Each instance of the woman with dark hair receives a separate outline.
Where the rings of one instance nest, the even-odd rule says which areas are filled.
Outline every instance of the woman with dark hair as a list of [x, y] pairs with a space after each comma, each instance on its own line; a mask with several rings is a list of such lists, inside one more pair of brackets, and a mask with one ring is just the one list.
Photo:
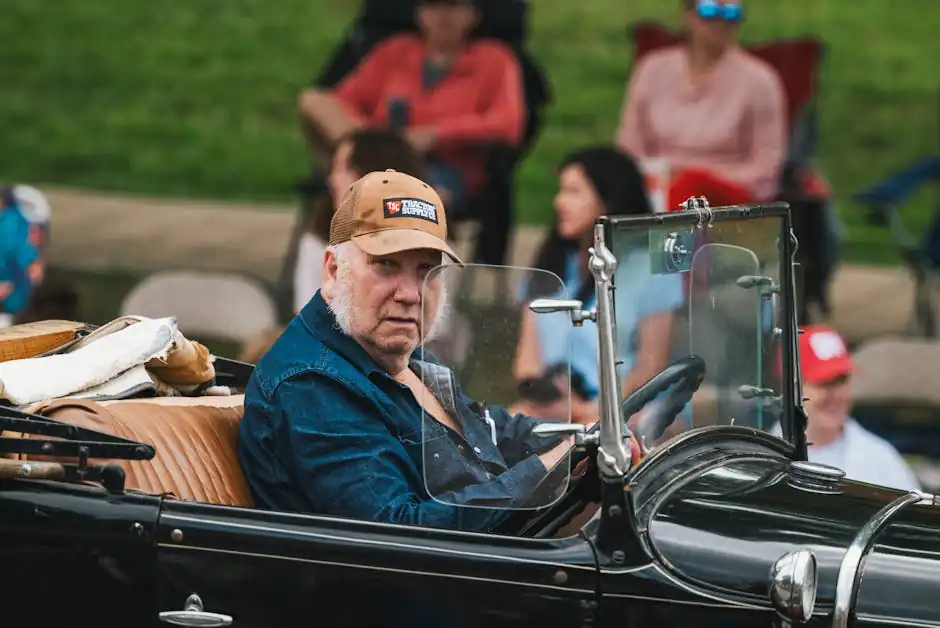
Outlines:
[[[611, 147], [592, 147], [570, 154], [559, 167], [560, 188], [555, 198], [556, 222], [537, 255], [536, 267], [553, 273], [564, 281], [564, 289], [558, 292], [558, 283], [543, 273], [534, 276], [527, 288], [527, 299], [543, 297], [578, 299], [591, 308], [595, 300], [593, 278], [588, 269], [588, 250], [592, 243], [594, 221], [601, 215], [651, 215], [652, 210], [638, 166], [629, 156]], [[650, 273], [648, 248], [644, 246], [630, 251], [616, 251], [618, 258], [616, 302], [617, 356], [622, 363], [623, 394], [627, 395], [665, 367], [668, 362], [673, 311], [683, 302], [681, 275], [654, 275]], [[589, 321], [580, 327], [572, 327], [567, 313], [535, 314], [526, 309], [523, 315], [522, 329], [515, 356], [514, 373], [524, 397], [530, 382], [566, 375], [557, 368], [570, 362], [578, 394], [572, 395], [572, 416], [575, 421], [589, 422], [597, 419], [598, 347], [596, 326]], [[568, 415], [567, 394], [554, 400], [526, 398], [516, 409], [538, 417], [559, 418]], [[566, 383], [554, 382], [562, 390], [567, 390]]]
[[328, 178], [329, 196], [321, 199], [309, 214], [299, 243], [294, 276], [294, 311], [299, 312], [320, 287], [324, 253], [329, 239], [330, 223], [334, 212], [345, 192], [354, 182], [369, 172], [393, 169], [425, 180], [425, 164], [419, 153], [415, 151], [404, 137], [393, 131], [377, 128], [364, 128], [353, 131], [339, 141], [333, 154], [331, 168]]

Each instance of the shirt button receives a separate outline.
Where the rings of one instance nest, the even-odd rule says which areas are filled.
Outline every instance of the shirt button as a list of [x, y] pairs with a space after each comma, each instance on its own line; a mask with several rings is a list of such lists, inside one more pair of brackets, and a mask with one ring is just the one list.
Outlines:
[[440, 458], [440, 454], [438, 453], [434, 453], [433, 458], [436, 460]]
[[464, 452], [464, 448], [463, 445], [458, 445], [458, 450], [462, 453]]
[[481, 449], [478, 447], [474, 447], [474, 451], [478, 454], [482, 453], [481, 452]]
[[486, 479], [488, 480], [492, 480], [493, 478], [493, 474], [488, 471], [486, 473]]

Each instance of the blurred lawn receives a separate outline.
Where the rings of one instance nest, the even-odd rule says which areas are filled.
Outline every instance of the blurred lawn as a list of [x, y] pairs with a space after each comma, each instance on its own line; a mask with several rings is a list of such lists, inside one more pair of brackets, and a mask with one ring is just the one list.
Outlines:
[[[354, 0], [198, 0], [131, 3], [117, 0], [66, 0], [50, 5], [39, 0], [5, 0], [0, 29], [0, 139], [0, 178], [161, 195], [246, 200], [293, 200], [292, 185], [306, 170], [306, 156], [296, 124], [295, 104], [297, 93], [321, 67], [360, 3]], [[940, 21], [938, 0], [763, 0], [751, 2], [751, 15], [742, 35], [747, 40], [816, 33], [830, 44], [822, 97], [821, 163], [839, 196], [839, 210], [850, 226], [850, 257], [880, 261], [893, 259], [883, 231], [865, 226], [859, 210], [846, 201], [850, 194], [918, 158], [938, 150], [940, 85], [935, 64], [940, 55], [936, 26]], [[625, 26], [644, 17], [676, 24], [678, 0], [537, 0], [534, 4], [531, 48], [550, 76], [556, 98], [537, 148], [521, 170], [520, 219], [539, 223], [548, 217], [555, 186], [553, 164], [578, 144], [611, 140], [631, 62]], [[926, 221], [933, 195], [921, 194], [905, 212], [917, 229]]]

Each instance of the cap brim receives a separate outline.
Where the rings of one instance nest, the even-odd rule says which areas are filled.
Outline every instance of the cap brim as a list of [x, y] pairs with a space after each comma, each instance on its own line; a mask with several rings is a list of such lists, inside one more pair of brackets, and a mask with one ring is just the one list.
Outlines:
[[854, 369], [854, 365], [850, 357], [847, 356], [839, 359], [834, 359], [817, 365], [813, 368], [803, 370], [803, 380], [808, 383], [813, 384], [824, 384], [833, 380], [839, 377], [851, 375]]
[[458, 265], [463, 266], [464, 264], [452, 249], [445, 241], [430, 233], [416, 229], [386, 229], [363, 235], [355, 236], [350, 240], [368, 255], [377, 256], [388, 255], [405, 251], [425, 249], [439, 251], [447, 255]]

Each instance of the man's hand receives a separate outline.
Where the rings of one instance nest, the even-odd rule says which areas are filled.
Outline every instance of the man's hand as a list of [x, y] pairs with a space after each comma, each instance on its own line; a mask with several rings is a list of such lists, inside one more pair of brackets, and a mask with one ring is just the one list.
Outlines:
[[434, 127], [428, 126], [422, 126], [420, 127], [412, 127], [406, 131], [405, 136], [407, 140], [415, 150], [424, 153], [430, 151], [436, 143], [437, 139], [437, 133]]
[[547, 471], [551, 471], [553, 467], [572, 451], [574, 444], [574, 437], [569, 437], [561, 442], [552, 449], [540, 455], [539, 459], [545, 467]]

